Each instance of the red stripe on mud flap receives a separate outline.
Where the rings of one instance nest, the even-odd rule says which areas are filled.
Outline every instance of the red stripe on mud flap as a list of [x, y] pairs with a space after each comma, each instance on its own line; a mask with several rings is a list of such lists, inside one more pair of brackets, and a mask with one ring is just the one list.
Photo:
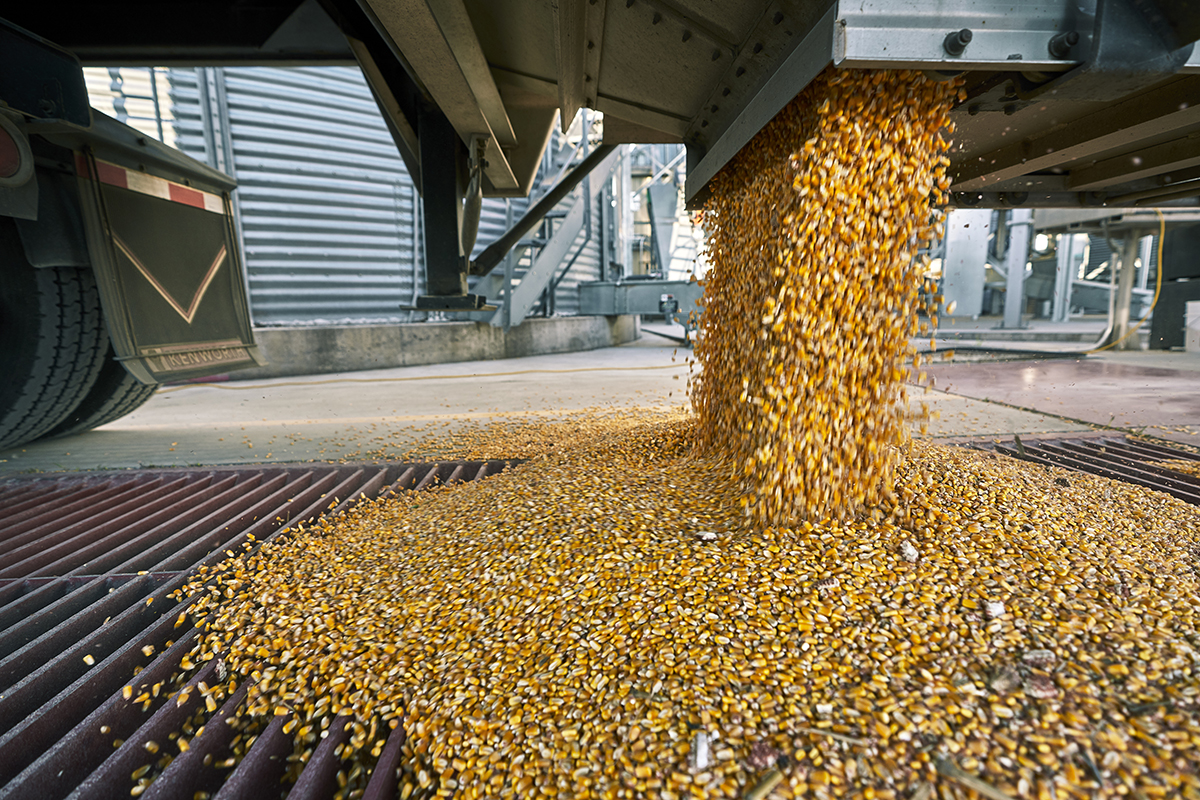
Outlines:
[[99, 181], [103, 183], [123, 188], [128, 188], [128, 181], [126, 169], [101, 161], [95, 161]]
[[[99, 182], [169, 201], [176, 202], [213, 213], [226, 214], [223, 196], [188, 187], [142, 171], [135, 171], [100, 160], [90, 160], [86, 154], [76, 152], [75, 163], [78, 174], [82, 177], [92, 179], [94, 171]], [[90, 167], [94, 162], [95, 168]]]
[[202, 209], [206, 209], [205, 199], [203, 193], [174, 183], [169, 183], [169, 190], [171, 201], [185, 204]]

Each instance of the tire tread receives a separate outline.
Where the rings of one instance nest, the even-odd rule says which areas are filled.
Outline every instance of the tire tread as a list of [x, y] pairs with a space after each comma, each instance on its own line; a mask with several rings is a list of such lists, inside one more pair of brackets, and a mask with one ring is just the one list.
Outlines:
[[13, 349], [0, 355], [5, 380], [12, 382], [0, 392], [0, 448], [12, 448], [39, 438], [63, 421], [85, 398], [99, 376], [109, 345], [94, 274], [90, 268], [34, 268], [27, 263], [15, 235], [15, 225], [0, 231], [0, 254], [8, 263], [1, 265], [0, 289], [10, 296], [0, 298], [0, 312], [22, 319], [22, 329], [8, 334], [18, 340], [7, 344]]
[[159, 387], [140, 383], [115, 359], [115, 355], [110, 346], [99, 376], [87, 396], [68, 416], [42, 438], [50, 439], [75, 435], [108, 423], [127, 415], [146, 403]]

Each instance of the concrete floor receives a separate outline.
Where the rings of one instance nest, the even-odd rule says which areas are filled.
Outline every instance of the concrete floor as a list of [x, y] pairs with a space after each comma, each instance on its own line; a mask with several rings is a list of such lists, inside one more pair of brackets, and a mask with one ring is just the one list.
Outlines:
[[951, 393], [1017, 409], [1034, 409], [1076, 421], [1131, 430], [1191, 445], [1200, 445], [1200, 354], [1152, 351], [1107, 353], [1081, 358], [1018, 362], [934, 365], [928, 369], [938, 388]]
[[[419, 434], [464, 420], [479, 421], [543, 417], [590, 408], [677, 408], [685, 405], [689, 351], [653, 335], [627, 345], [580, 353], [390, 369], [320, 376], [165, 387], [135, 414], [85, 434], [0, 452], [0, 475], [24, 472], [318, 460], [374, 460], [394, 454]], [[927, 403], [934, 414], [925, 435], [935, 438], [1088, 432], [1095, 429], [1089, 422], [1135, 430], [1153, 424], [1144, 432], [1200, 445], [1200, 355], [1177, 353], [1117, 353], [1077, 360], [935, 365], [928, 371], [937, 377], [938, 391], [912, 390], [912, 405]]]
[[425, 430], [462, 420], [483, 421], [547, 416], [586, 408], [665, 407], [686, 403], [687, 349], [674, 356], [674, 344], [648, 337], [628, 345], [578, 353], [386, 369], [310, 377], [165, 386], [139, 410], [116, 422], [78, 436], [37, 442], [0, 454], [0, 474], [16, 472], [352, 459], [375, 460], [396, 450]]

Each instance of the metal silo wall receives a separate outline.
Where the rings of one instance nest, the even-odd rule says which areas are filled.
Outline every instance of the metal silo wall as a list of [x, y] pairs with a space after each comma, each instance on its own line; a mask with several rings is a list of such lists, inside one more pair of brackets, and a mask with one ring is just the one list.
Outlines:
[[[253, 321], [260, 326], [388, 323], [423, 320], [425, 315], [404, 310], [423, 289], [422, 232], [419, 198], [360, 71], [353, 67], [241, 67], [168, 70], [171, 124], [177, 148], [234, 176], [238, 181], [234, 212], [242, 235]], [[582, 231], [567, 255], [568, 261], [582, 247], [569, 272], [560, 278], [555, 295], [556, 314], [578, 314], [578, 282], [600, 279], [600, 197], [593, 203], [590, 241]], [[475, 254], [503, 233], [531, 205], [528, 198], [484, 200]], [[558, 165], [552, 162], [536, 182], [543, 193], [543, 181], [558, 175]], [[518, 247], [518, 269], [529, 264], [529, 251]], [[574, 195], [558, 207], [565, 212]]]
[[253, 309], [257, 324], [360, 323], [405, 319], [399, 307], [413, 303], [416, 258], [415, 189], [359, 70], [351, 68], [226, 68], [225, 84]]
[[175, 146], [184, 153], [198, 160], [211, 165], [215, 163], [206, 146], [204, 134], [204, 123], [201, 104], [198, 71], [191, 69], [173, 69], [168, 70], [170, 102], [173, 117], [172, 122], [176, 137]]
[[204, 73], [184, 70], [174, 85], [178, 102], [192, 109], [176, 108], [181, 149], [215, 164], [203, 131], [205, 114], [217, 117], [217, 139], [226, 120], [234, 176], [238, 181], [237, 201], [248, 275], [252, 315], [256, 325], [318, 325], [396, 322], [412, 318], [402, 307], [414, 301], [420, 240], [414, 212], [418, 196], [359, 69], [346, 67], [246, 67], [222, 69], [223, 99], [204, 110], [198, 81]]

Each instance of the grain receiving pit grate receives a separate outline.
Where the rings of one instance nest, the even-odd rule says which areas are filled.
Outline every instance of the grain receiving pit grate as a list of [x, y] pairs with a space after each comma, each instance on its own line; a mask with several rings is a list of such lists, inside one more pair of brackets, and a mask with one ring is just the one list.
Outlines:
[[[153, 758], [145, 746], [156, 741], [176, 757], [140, 797], [193, 799], [200, 792], [216, 798], [329, 798], [337, 791], [341, 762], [335, 750], [350, 736], [336, 721], [291, 786], [281, 783], [293, 747], [284, 716], [271, 719], [240, 763], [224, 769], [205, 765], [205, 760], [219, 764], [230, 755], [235, 730], [224, 724], [245, 696], [246, 682], [214, 715], [186, 752], [176, 752], [168, 737], [204, 703], [196, 690], [181, 707], [163, 692], [146, 707], [123, 696], [123, 687], [167, 681], [196, 640], [196, 630], [174, 627], [183, 606], [169, 597], [199, 566], [216, 564], [253, 536], [261, 542], [301, 522], [344, 509], [358, 498], [476, 478], [501, 470], [506, 461], [420, 465], [221, 468], [22, 477], [0, 480], [0, 798], [127, 798], [136, 787], [132, 775]], [[1200, 504], [1200, 479], [1157, 465], [1172, 460], [1200, 461], [1200, 455], [1137, 440], [1110, 436], [963, 442], [967, 446], [1135, 483]], [[397, 796], [395, 773], [405, 732], [398, 727], [388, 738], [363, 796], [375, 800]], [[188, 684], [216, 683], [218, 664], [210, 661]]]
[[[163, 742], [204, 702], [197, 691], [181, 706], [162, 693], [145, 708], [123, 696], [125, 685], [168, 681], [196, 640], [195, 628], [174, 628], [185, 606], [170, 597], [201, 565], [215, 565], [253, 538], [260, 542], [326, 514], [338, 514], [360, 499], [476, 479], [497, 473], [515, 462], [495, 460], [413, 464], [204, 468], [18, 477], [0, 480], [0, 799], [111, 798], [131, 796], [131, 773], [149, 760], [147, 742]], [[204, 757], [223, 758], [233, 735], [230, 726], [213, 724], [141, 796], [145, 798], [192, 798], [200, 791], [222, 799], [278, 797], [291, 743], [277, 716], [233, 771], [203, 767]], [[330, 797], [335, 792], [339, 762], [333, 751], [347, 736], [336, 722], [291, 789], [290, 798]], [[391, 797], [397, 791], [388, 769], [377, 769], [366, 797]], [[403, 733], [396, 729], [379, 762], [397, 761]], [[230, 717], [245, 692], [245, 684], [212, 721]], [[217, 682], [212, 661], [189, 684]]]
[[1088, 473], [1133, 484], [1172, 495], [1194, 505], [1200, 505], [1200, 477], [1162, 466], [1162, 462], [1177, 461], [1193, 461], [1200, 466], [1200, 454], [1128, 437], [1102, 436], [1098, 437], [1014, 438], [1010, 440], [971, 441], [963, 443], [970, 448], [998, 453], [1034, 463]]

